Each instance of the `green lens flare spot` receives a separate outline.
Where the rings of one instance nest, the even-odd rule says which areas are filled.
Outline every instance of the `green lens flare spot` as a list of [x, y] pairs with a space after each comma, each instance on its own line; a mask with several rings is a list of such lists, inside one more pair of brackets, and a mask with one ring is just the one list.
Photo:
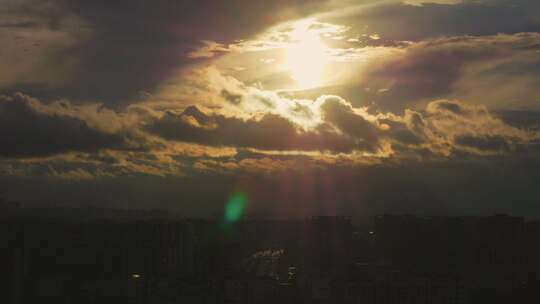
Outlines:
[[243, 193], [234, 193], [226, 204], [225, 209], [224, 217], [225, 221], [229, 223], [233, 223], [240, 219], [243, 215], [248, 202], [247, 195]]

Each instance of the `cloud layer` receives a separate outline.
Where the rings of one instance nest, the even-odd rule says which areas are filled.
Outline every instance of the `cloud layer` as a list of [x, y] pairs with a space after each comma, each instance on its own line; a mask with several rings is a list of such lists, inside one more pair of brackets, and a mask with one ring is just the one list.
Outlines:
[[[5, 49], [8, 58], [18, 58], [16, 66], [8, 60], [0, 62], [6, 69], [0, 70], [0, 89], [16, 90], [51, 98], [65, 98], [105, 102], [109, 104], [125, 103], [140, 98], [141, 92], [151, 91], [180, 67], [194, 64], [186, 55], [199, 47], [202, 40], [213, 40], [228, 43], [241, 39], [280, 21], [309, 13], [324, 1], [313, 0], [293, 1], [268, 1], [260, 2], [237, 0], [224, 2], [208, 0], [192, 1], [159, 0], [150, 2], [121, 0], [113, 3], [104, 0], [90, 1], [73, 0], [47, 1], [24, 0], [20, 1], [9, 1], [0, 14], [7, 22], [0, 24], [0, 39], [5, 39], [3, 45], [13, 45], [14, 39], [18, 47]], [[54, 76], [56, 81], [52, 81], [46, 76]], [[15, 36], [9, 33], [15, 29]]]
[[22, 157], [45, 156], [75, 151], [83, 152], [96, 152], [103, 148], [121, 149], [127, 146], [127, 141], [122, 134], [109, 133], [90, 127], [85, 120], [59, 113], [47, 113], [40, 110], [41, 105], [39, 101], [22, 94], [16, 94], [12, 96], [0, 96], [0, 156], [9, 157]]

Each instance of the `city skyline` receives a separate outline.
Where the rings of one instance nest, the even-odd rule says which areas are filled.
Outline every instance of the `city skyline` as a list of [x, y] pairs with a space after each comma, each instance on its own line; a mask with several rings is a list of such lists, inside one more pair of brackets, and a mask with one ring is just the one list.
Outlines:
[[0, 245], [0, 265], [4, 274], [0, 279], [1, 298], [5, 303], [64, 302], [91, 303], [280, 303], [427, 303], [535, 303], [540, 296], [537, 286], [540, 272], [539, 251], [540, 221], [526, 221], [521, 217], [505, 215], [483, 216], [438, 216], [382, 215], [373, 218], [372, 223], [355, 223], [349, 216], [319, 216], [297, 220], [241, 220], [231, 224], [221, 220], [179, 219], [162, 212], [153, 211], [54, 209], [49, 211], [13, 208], [9, 203], [0, 216], [0, 231], [3, 241]]

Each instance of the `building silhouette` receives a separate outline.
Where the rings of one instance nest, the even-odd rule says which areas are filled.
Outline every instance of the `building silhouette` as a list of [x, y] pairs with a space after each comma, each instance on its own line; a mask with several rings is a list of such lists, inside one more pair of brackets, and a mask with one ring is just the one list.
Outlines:
[[382, 215], [375, 217], [373, 225], [355, 225], [351, 217], [323, 216], [297, 220], [242, 220], [227, 227], [221, 220], [177, 218], [162, 210], [68, 209], [38, 209], [22, 208], [17, 204], [2, 202], [3, 214], [0, 220], [0, 303], [308, 303], [509, 303], [536, 303], [539, 299], [540, 268], [539, 255], [540, 223], [509, 215], [451, 217], [445, 216]]

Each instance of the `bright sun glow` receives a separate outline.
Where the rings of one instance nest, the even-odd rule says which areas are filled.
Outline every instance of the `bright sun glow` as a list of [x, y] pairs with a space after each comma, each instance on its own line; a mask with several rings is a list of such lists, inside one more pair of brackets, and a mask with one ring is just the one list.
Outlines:
[[321, 41], [318, 34], [310, 31], [304, 27], [297, 27], [295, 31], [294, 36], [296, 42], [290, 45], [287, 49], [287, 68], [290, 70], [292, 78], [296, 81], [298, 86], [303, 89], [315, 87], [320, 85], [324, 69], [329, 60], [328, 49]]

